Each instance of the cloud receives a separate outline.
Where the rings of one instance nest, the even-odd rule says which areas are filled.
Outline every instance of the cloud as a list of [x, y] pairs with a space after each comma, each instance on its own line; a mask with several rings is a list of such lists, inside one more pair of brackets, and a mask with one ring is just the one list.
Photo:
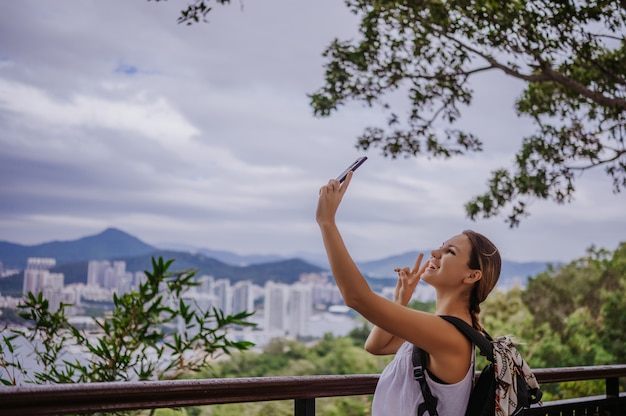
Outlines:
[[[323, 85], [323, 50], [335, 36], [344, 39], [356, 37], [356, 19], [341, 2], [323, 0], [313, 3], [268, 1], [218, 7], [211, 12], [210, 23], [191, 27], [175, 24], [181, 4], [174, 2], [82, 2], [59, 0], [52, 3], [25, 0], [0, 4], [0, 239], [27, 244], [92, 235], [109, 226], [120, 228], [152, 244], [165, 241], [245, 253], [321, 252], [323, 248], [314, 219], [318, 188], [363, 153], [353, 147], [364, 127], [385, 123], [382, 110], [349, 103], [329, 118], [314, 118], [306, 95]], [[521, 138], [534, 128], [529, 120], [516, 118], [512, 103], [523, 85], [506, 77], [489, 75], [475, 79], [476, 100], [463, 113], [461, 125], [485, 140], [485, 152], [446, 160], [384, 158], [375, 150], [366, 153], [369, 159], [357, 173], [337, 217], [353, 257], [367, 260], [435, 246], [465, 228], [475, 228], [491, 236], [510, 260], [565, 260], [580, 256], [591, 243], [613, 249], [624, 236], [624, 195], [613, 195], [602, 172], [582, 176], [574, 203], [565, 207], [538, 201], [530, 218], [513, 231], [501, 219], [468, 221], [462, 205], [473, 196], [484, 192], [490, 170], [509, 165]]]
[[151, 97], [150, 94], [140, 93], [127, 97], [123, 100], [111, 100], [103, 98], [78, 94], [63, 102], [53, 99], [40, 89], [25, 85], [0, 79], [0, 100], [0, 105], [6, 110], [39, 123], [91, 129], [100, 129], [119, 130], [155, 140], [167, 146], [174, 146], [189, 140], [195, 135], [199, 134], [199, 130], [193, 126], [162, 97]]

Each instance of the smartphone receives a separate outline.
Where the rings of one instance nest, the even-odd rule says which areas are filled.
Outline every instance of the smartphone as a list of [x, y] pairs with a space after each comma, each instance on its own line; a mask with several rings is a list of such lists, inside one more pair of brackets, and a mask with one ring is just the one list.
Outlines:
[[336, 178], [341, 183], [345, 180], [347, 176], [350, 171], [354, 171], [360, 166], [367, 160], [367, 157], [363, 156], [365, 157], [360, 157], [358, 158], [346, 169]]

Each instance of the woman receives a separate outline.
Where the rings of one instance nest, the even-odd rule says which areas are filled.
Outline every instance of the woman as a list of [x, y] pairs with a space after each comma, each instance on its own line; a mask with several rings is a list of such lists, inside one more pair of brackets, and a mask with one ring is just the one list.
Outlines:
[[[372, 292], [352, 259], [343, 241], [335, 221], [335, 214], [352, 178], [351, 172], [342, 184], [334, 179], [320, 189], [316, 218], [321, 231], [332, 273], [346, 303], [375, 325], [365, 344], [366, 350], [374, 354], [396, 354], [395, 358], [383, 371], [375, 391], [372, 408], [372, 416], [391, 415], [395, 416], [416, 415], [418, 406], [424, 401], [418, 383], [414, 380], [411, 357], [413, 343], [427, 353], [426, 378], [432, 392], [439, 400], [437, 407], [440, 416], [457, 416], [465, 414], [473, 381], [474, 367], [474, 348], [468, 339], [451, 324], [442, 319], [437, 315], [451, 315], [461, 319], [480, 330], [479, 306], [496, 284], [500, 273], [501, 261], [497, 248], [485, 237], [472, 231], [466, 231], [449, 239], [438, 249], [432, 251], [430, 259], [422, 265], [423, 254], [419, 255], [413, 268], [396, 269], [398, 280], [393, 302]], [[436, 289], [436, 314], [431, 314], [406, 308], [416, 286], [421, 279]]]

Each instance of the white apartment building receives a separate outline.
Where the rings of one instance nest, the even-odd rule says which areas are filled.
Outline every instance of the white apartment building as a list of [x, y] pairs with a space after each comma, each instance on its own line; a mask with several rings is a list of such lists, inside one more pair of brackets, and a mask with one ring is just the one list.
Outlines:
[[250, 312], [254, 310], [254, 301], [253, 286], [252, 282], [248, 281], [241, 281], [234, 284], [232, 288], [232, 314], [236, 314], [244, 311], [248, 311]]
[[308, 284], [298, 283], [291, 285], [272, 282], [266, 282], [265, 288], [264, 317], [264, 329], [268, 331], [278, 330], [295, 337], [309, 336], [309, 330], [308, 326], [312, 311], [312, 286]]
[[49, 303], [49, 307], [51, 311], [56, 311], [63, 300], [62, 292], [64, 287], [64, 275], [61, 273], [51, 273], [50, 269], [56, 265], [56, 260], [52, 258], [27, 258], [27, 266], [24, 272], [23, 293], [26, 294], [30, 292], [34, 294], [42, 293]]
[[27, 258], [27, 266], [24, 272], [23, 289], [23, 293], [26, 294], [30, 292], [37, 294], [42, 291], [45, 283], [46, 276], [50, 275], [48, 271], [56, 265], [56, 260], [52, 258]]
[[344, 303], [343, 299], [339, 290], [337, 286], [333, 283], [329, 282], [325, 282], [325, 283], [313, 285], [312, 290], [313, 305], [321, 304], [326, 305], [340, 305]]
[[98, 286], [119, 293], [124, 293], [129, 292], [132, 288], [134, 277], [133, 273], [126, 272], [126, 261], [113, 261], [112, 263], [108, 260], [90, 260], [88, 263], [88, 269], [87, 284], [91, 286]]
[[42, 292], [44, 297], [48, 300], [50, 310], [54, 312], [59, 309], [61, 302], [65, 301], [63, 292], [64, 286], [64, 275], [61, 273], [52, 273], [48, 272], [47, 276], [44, 277]]
[[289, 312], [288, 323], [288, 333], [293, 336], [300, 337], [308, 336], [309, 334], [308, 324], [312, 311], [312, 293], [310, 285], [297, 283], [290, 287], [288, 308]]
[[212, 293], [212, 289], [215, 281], [215, 277], [208, 275], [201, 275], [197, 280], [199, 284], [196, 288], [196, 290], [200, 293]]
[[287, 320], [288, 306], [289, 286], [285, 284], [268, 281], [265, 286], [264, 315], [264, 329], [268, 331], [278, 330], [284, 333], [288, 329]]
[[217, 279], [213, 284], [212, 291], [217, 300], [216, 307], [224, 312], [224, 314], [228, 315], [232, 313], [231, 290], [230, 279]]
[[104, 283], [106, 270], [111, 267], [110, 261], [106, 260], [90, 260], [88, 263], [88, 269], [87, 284], [90, 286], [98, 286], [103, 288], [105, 287]]

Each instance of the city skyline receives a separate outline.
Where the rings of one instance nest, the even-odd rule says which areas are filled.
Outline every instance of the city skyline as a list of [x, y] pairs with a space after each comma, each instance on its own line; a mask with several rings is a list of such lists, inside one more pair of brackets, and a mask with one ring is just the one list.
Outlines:
[[[232, 283], [228, 277], [219, 277], [208, 275], [201, 275], [197, 277], [198, 286], [190, 286], [183, 297], [189, 302], [189, 306], [203, 310], [210, 310], [215, 307], [227, 315], [254, 311], [253, 319], [259, 326], [262, 333], [245, 331], [235, 336], [243, 337], [260, 345], [277, 336], [282, 337], [288, 336], [302, 338], [313, 336], [310, 327], [312, 318], [321, 313], [330, 313], [333, 306], [345, 306], [338, 289], [326, 273], [307, 273], [300, 275], [297, 282], [290, 284], [269, 280], [262, 286], [246, 280]], [[63, 273], [50, 272], [56, 265], [55, 258], [28, 258], [24, 273], [23, 293], [41, 294], [49, 301], [51, 311], [57, 311], [61, 304], [65, 305], [66, 316], [72, 319], [83, 316], [85, 306], [93, 307], [92, 302], [113, 302], [114, 294], [120, 295], [134, 290], [147, 279], [143, 272], [127, 272], [125, 260], [89, 260], [86, 283], [77, 283], [65, 284]], [[4, 297], [0, 295], [0, 306], [15, 309], [20, 300]], [[341, 314], [348, 313], [347, 307]]]

